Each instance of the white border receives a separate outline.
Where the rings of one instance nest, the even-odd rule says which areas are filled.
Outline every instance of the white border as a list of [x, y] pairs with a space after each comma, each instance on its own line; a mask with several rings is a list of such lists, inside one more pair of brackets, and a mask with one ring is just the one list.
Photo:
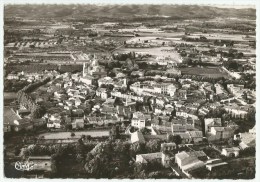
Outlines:
[[[231, 8], [239, 8], [240, 5], [246, 6], [250, 8], [255, 6], [256, 10], [257, 17], [256, 38], [257, 39], [256, 44], [257, 45], [256, 50], [259, 50], [259, 41], [258, 43], [260, 27], [259, 26], [260, 20], [259, 22], [259, 17], [260, 0], [141, 0], [143, 1], [137, 0], [77, 0], [55, 0], [57, 1], [49, 0], [0, 0], [0, 17], [2, 17], [0, 21], [1, 28], [0, 31], [0, 39], [1, 43], [0, 48], [0, 53], [1, 51], [0, 57], [1, 61], [0, 66], [2, 71], [0, 71], [0, 77], [3, 78], [3, 10], [4, 4], [27, 4], [25, 3], [32, 4], [188, 4], [209, 5], [218, 7], [222, 5]], [[34, 179], [14, 179], [4, 178], [3, 173], [3, 138], [1, 135], [0, 140], [0, 181], [10, 181], [10, 182], [14, 180], [19, 181], [36, 180]], [[242, 181], [260, 181], [259, 167], [258, 162], [259, 162], [258, 155], [256, 155], [256, 178], [253, 180], [235, 180], [239, 182]], [[3, 123], [3, 93], [0, 96], [1, 107], [0, 114], [2, 123]], [[257, 60], [256, 63], [256, 70], [260, 70], [259, 55], [258, 51], [256, 51]], [[79, 181], [86, 182], [86, 180], [91, 181], [98, 181], [95, 179], [72, 179]], [[71, 181], [71, 179], [52, 179], [54, 181]], [[256, 95], [260, 97], [259, 88], [259, 84], [257, 84], [256, 87], [257, 88]], [[257, 98], [256, 103], [256, 109], [257, 111], [260, 105], [260, 102]], [[257, 123], [260, 117], [260, 113], [256, 112], [256, 123]], [[259, 147], [258, 146], [258, 138], [259, 134], [257, 132], [256, 150], [258, 151]], [[3, 92], [3, 80], [4, 79], [0, 79], [0, 86]], [[256, 83], [260, 82], [258, 72], [256, 75]], [[3, 129], [3, 125], [4, 124], [0, 124], [0, 132], [2, 135]], [[220, 181], [218, 180], [209, 180], [205, 179], [204, 181]], [[202, 181], [199, 179], [192, 179], [196, 181]], [[131, 181], [128, 179], [124, 179], [124, 181]], [[152, 180], [148, 179], [145, 181], [156, 181]], [[190, 181], [188, 180], [182, 179], [181, 181]], [[46, 182], [50, 180], [50, 179], [45, 179]], [[107, 181], [109, 180], [102, 179], [102, 181]], [[258, 124], [256, 124], [256, 129], [258, 128]], [[230, 180], [221, 180], [224, 181], [232, 181]], [[162, 179], [159, 181], [163, 181], [166, 179]], [[142, 180], [134, 180], [137, 181], [144, 181]], [[119, 181], [114, 179], [113, 179], [113, 181]], [[178, 179], [174, 181], [179, 181]]]

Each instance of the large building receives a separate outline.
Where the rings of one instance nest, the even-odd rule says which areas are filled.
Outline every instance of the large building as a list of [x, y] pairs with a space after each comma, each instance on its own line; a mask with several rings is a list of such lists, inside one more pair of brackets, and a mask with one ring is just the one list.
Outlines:
[[95, 57], [94, 58], [94, 59], [89, 62], [85, 63], [83, 63], [83, 74], [81, 79], [80, 80], [84, 83], [88, 85], [89, 85], [93, 84], [94, 80], [96, 80], [105, 77], [107, 74], [104, 67], [99, 65], [99, 64]]

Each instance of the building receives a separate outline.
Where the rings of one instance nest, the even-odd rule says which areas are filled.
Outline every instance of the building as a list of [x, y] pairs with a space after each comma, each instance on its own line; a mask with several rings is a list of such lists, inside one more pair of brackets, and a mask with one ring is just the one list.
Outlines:
[[135, 131], [137, 132], [131, 133], [131, 143], [136, 143], [137, 142], [141, 143], [145, 143], [145, 141], [144, 137], [142, 133], [138, 131]]
[[83, 77], [87, 76], [88, 75], [92, 76], [97, 79], [99, 79], [105, 77], [107, 74], [104, 67], [99, 65], [98, 60], [97, 61], [94, 57], [94, 59], [87, 63], [83, 63]]
[[139, 112], [135, 112], [134, 114], [133, 112], [133, 117], [131, 121], [131, 126], [141, 129], [141, 128], [145, 128], [146, 119], [143, 113]]
[[105, 100], [109, 97], [109, 93], [108, 93], [106, 88], [98, 88], [96, 91], [96, 96], [101, 97], [101, 99]]
[[210, 171], [215, 170], [213, 169], [219, 168], [223, 166], [225, 166], [229, 163], [225, 162], [224, 162], [220, 159], [209, 159], [206, 163], [206, 168]]
[[235, 157], [239, 156], [239, 151], [241, 150], [237, 147], [233, 147], [231, 148], [223, 148], [221, 154], [227, 157]]
[[36, 171], [40, 172], [44, 171], [45, 172], [54, 172], [54, 169], [55, 167], [52, 159], [51, 156], [31, 156], [28, 158], [28, 162], [32, 163], [32, 171]]
[[203, 135], [202, 131], [188, 131], [185, 133], [187, 133], [190, 135], [191, 141], [189, 142], [194, 143], [201, 143], [203, 140]]
[[236, 118], [242, 119], [246, 118], [246, 117], [248, 113], [248, 108], [247, 108], [243, 106], [235, 106], [229, 105], [231, 106], [225, 106], [225, 110], [230, 114], [231, 114], [231, 117]]
[[204, 119], [205, 125], [205, 133], [209, 133], [211, 131], [211, 127], [218, 127], [222, 126], [221, 119], [222, 118], [206, 118]]
[[162, 165], [167, 168], [170, 167], [172, 161], [174, 161], [174, 157], [177, 152], [177, 145], [173, 142], [171, 143], [163, 143], [161, 144], [162, 158]]
[[101, 85], [113, 85], [113, 83], [114, 83], [112, 78], [110, 77], [105, 77], [98, 79], [98, 86], [101, 87]]
[[139, 163], [147, 164], [151, 162], [156, 162], [161, 163], [162, 157], [162, 153], [160, 152], [156, 152], [158, 153], [154, 153], [142, 154], [136, 155], [136, 162]]
[[208, 136], [208, 140], [210, 141], [219, 140], [226, 140], [232, 137], [234, 133], [234, 130], [232, 128], [228, 127], [211, 127], [211, 130]]
[[203, 159], [207, 158], [206, 154], [203, 152], [202, 151], [188, 152], [182, 151], [184, 152], [177, 153], [175, 156], [175, 162], [182, 171], [185, 174], [189, 177], [191, 177], [190, 172], [196, 169], [203, 168], [205, 167], [205, 163], [201, 160], [199, 159]]
[[72, 129], [83, 129], [84, 127], [84, 119], [75, 119], [72, 123]]

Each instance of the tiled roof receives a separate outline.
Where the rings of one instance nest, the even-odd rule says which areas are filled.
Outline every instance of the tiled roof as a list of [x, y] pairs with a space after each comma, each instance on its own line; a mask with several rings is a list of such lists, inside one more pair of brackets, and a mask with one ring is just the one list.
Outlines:
[[142, 133], [138, 131], [137, 131], [131, 134], [131, 142], [133, 143], [137, 142], [144, 143], [145, 141], [144, 137]]

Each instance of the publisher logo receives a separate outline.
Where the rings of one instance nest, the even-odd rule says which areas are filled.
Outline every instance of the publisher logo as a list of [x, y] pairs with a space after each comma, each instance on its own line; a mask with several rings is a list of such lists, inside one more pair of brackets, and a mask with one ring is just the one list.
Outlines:
[[28, 161], [24, 162], [17, 161], [15, 164], [15, 169], [21, 171], [29, 171], [33, 170], [34, 165], [33, 162], [29, 161], [31, 162]]

